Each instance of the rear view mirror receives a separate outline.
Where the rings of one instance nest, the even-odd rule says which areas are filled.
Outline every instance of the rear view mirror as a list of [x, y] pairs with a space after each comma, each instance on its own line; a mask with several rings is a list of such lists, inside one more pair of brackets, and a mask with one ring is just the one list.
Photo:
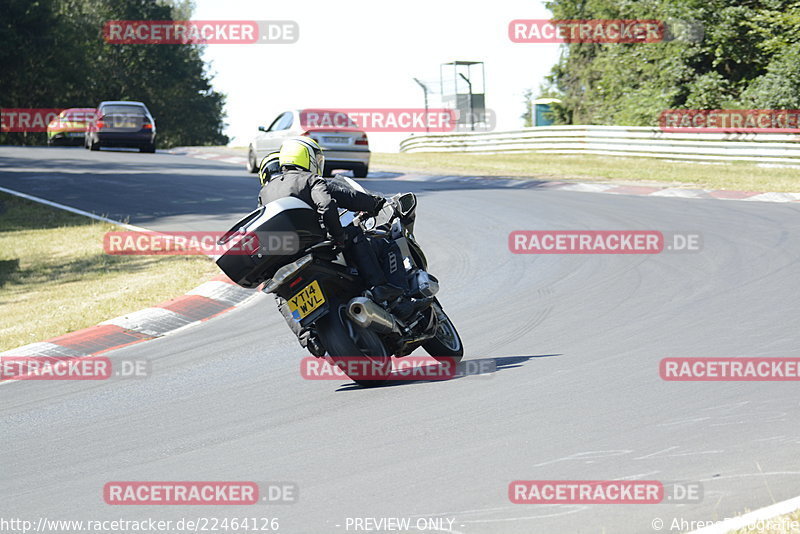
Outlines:
[[404, 217], [410, 214], [415, 209], [417, 201], [416, 200], [416, 196], [412, 193], [404, 193], [398, 198], [398, 202], [400, 214]]

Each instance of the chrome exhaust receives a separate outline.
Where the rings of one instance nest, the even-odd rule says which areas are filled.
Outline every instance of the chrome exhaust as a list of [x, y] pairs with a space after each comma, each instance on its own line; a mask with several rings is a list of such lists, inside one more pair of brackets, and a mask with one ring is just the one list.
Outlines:
[[355, 297], [349, 303], [347, 309], [348, 316], [359, 326], [364, 328], [368, 328], [380, 333], [400, 333], [400, 328], [393, 316], [385, 310], [366, 297]]

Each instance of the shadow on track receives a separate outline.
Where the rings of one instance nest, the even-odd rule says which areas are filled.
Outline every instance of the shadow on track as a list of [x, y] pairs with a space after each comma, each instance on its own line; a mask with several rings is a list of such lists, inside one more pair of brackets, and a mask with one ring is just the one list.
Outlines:
[[397, 371], [393, 372], [388, 381], [384, 385], [373, 387], [366, 387], [353, 383], [348, 383], [339, 387], [335, 392], [377, 389], [427, 382], [449, 382], [469, 376], [484, 375], [490, 375], [500, 371], [521, 367], [525, 363], [534, 358], [544, 358], [561, 356], [561, 354], [543, 354], [541, 355], [513, 356], [464, 360], [458, 364], [456, 373], [452, 378], [442, 379], [392, 379], [391, 376], [401, 376]]
[[[186, 229], [185, 221], [190, 221], [193, 227], [211, 231], [228, 229], [231, 224], [256, 207], [259, 184], [258, 177], [245, 171], [244, 166], [165, 153], [141, 154], [126, 150], [85, 151], [80, 147], [31, 147], [27, 150], [13, 147], [0, 147], [0, 185], [26, 193], [133, 224], [158, 229]], [[485, 189], [508, 189], [510, 181], [506, 178], [469, 177], [435, 176], [408, 175], [401, 172], [372, 171], [366, 179], [357, 179], [367, 190], [386, 195], [410, 191], [422, 197], [442, 191]], [[514, 181], [514, 189], [547, 189], [553, 182], [531, 180]]]

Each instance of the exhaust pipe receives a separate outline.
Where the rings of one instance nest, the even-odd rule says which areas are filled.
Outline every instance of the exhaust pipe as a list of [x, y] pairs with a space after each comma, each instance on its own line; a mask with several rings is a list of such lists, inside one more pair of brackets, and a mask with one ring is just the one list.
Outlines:
[[371, 329], [380, 333], [400, 333], [400, 329], [396, 321], [392, 315], [369, 299], [364, 297], [355, 297], [349, 303], [347, 309], [348, 316], [360, 327]]

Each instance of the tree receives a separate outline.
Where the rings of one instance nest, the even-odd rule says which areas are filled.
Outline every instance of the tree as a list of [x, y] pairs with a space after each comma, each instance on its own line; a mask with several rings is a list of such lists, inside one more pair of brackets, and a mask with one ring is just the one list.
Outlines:
[[534, 120], [534, 116], [533, 91], [530, 89], [526, 89], [523, 94], [523, 100], [525, 108], [525, 112], [519, 117], [523, 120], [524, 127], [529, 127], [533, 126]]
[[[102, 28], [107, 20], [187, 20], [190, 16], [193, 5], [185, 0], [170, 2], [143, 0], [0, 0], [0, 9], [4, 14], [0, 27], [0, 38], [4, 44], [0, 49], [0, 67], [4, 73], [0, 80], [1, 106], [8, 108], [44, 108], [91, 107], [104, 100], [134, 100], [144, 102], [156, 118], [159, 146], [225, 144], [229, 140], [223, 134], [225, 96], [213, 90], [210, 76], [202, 59], [202, 46], [194, 44], [169, 45], [149, 44], [109, 44], [103, 39]], [[17, 143], [44, 142], [44, 135], [0, 134], [0, 142]]]
[[800, 40], [800, 0], [552, 0], [547, 4], [555, 19], [654, 19], [665, 21], [668, 32], [664, 43], [574, 43], [564, 45], [561, 58], [553, 68], [550, 79], [560, 94], [566, 113], [557, 115], [558, 120], [583, 124], [655, 125], [662, 110], [677, 108], [702, 109], [759, 107], [796, 108], [800, 94], [797, 59]]

